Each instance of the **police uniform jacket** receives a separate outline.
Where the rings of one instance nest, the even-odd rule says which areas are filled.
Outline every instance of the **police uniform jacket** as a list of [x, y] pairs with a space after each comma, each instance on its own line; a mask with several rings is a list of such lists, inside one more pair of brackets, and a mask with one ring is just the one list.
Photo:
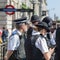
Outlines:
[[[8, 48], [7, 48], [8, 50], [12, 50], [12, 51], [18, 51], [19, 56], [17, 56], [17, 54], [16, 54], [17, 60], [18, 58], [25, 58], [26, 56], [25, 56], [25, 50], [24, 50], [24, 39], [23, 38], [20, 40], [20, 38], [19, 35], [22, 36], [22, 33], [20, 31], [16, 30], [12, 34], [10, 37], [8, 42]], [[17, 33], [19, 33], [17, 34]], [[20, 34], [18, 35], [18, 34]]]

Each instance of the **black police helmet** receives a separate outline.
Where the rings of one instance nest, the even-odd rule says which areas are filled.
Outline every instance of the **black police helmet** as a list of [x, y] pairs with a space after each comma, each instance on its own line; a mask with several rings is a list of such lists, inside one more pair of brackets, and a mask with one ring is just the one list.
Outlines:
[[38, 21], [39, 23], [40, 19], [38, 15], [33, 15], [31, 18], [31, 22], [33, 22]]
[[41, 21], [47, 23], [50, 28], [52, 24], [52, 22], [53, 20], [49, 17], [46, 17]]

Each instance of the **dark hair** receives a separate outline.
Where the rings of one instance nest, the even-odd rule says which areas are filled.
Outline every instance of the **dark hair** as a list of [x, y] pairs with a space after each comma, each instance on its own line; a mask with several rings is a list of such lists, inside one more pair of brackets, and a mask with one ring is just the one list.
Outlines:
[[16, 24], [16, 29], [18, 29], [19, 30], [21, 26], [22, 25]]
[[16, 24], [16, 29], [18, 29], [19, 30], [22, 24], [26, 24], [25, 25], [28, 23], [22, 23], [20, 24]]
[[41, 27], [37, 27], [38, 31], [40, 31], [44, 28]]

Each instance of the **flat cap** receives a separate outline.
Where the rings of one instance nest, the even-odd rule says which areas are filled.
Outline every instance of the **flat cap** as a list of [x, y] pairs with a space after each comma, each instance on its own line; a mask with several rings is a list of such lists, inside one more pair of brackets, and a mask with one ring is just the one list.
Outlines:
[[15, 22], [17, 24], [21, 24], [26, 22], [27, 21], [27, 17], [22, 17], [24, 18], [17, 19], [12, 22]]

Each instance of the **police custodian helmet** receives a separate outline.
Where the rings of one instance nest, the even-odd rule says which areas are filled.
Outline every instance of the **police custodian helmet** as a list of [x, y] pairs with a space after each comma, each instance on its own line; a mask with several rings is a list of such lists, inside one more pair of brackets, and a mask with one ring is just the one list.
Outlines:
[[51, 28], [52, 22], [53, 20], [49, 17], [46, 17], [41, 21], [47, 23], [49, 28], [50, 26]]
[[38, 21], [39, 23], [40, 19], [38, 15], [33, 15], [31, 18], [31, 22], [33, 22]]

